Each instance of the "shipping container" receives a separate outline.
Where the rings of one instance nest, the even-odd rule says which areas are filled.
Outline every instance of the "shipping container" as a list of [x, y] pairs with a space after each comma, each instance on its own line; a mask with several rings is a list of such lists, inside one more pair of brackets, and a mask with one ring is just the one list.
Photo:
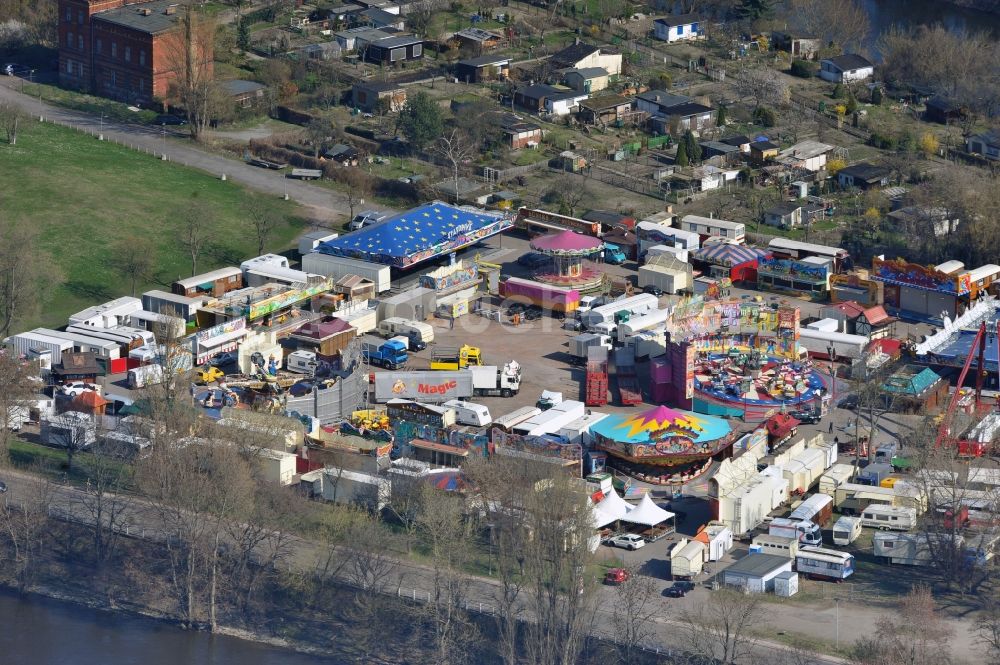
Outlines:
[[388, 291], [391, 287], [391, 272], [389, 266], [348, 258], [328, 255], [318, 252], [310, 252], [302, 257], [302, 269], [307, 272], [327, 276], [336, 280], [348, 275], [355, 275], [371, 280], [375, 285], [376, 294]]
[[4, 341], [4, 345], [19, 355], [27, 357], [32, 351], [48, 351], [51, 355], [51, 362], [58, 365], [62, 363], [62, 353], [72, 351], [74, 347], [72, 340], [46, 335], [33, 330], [8, 337]]

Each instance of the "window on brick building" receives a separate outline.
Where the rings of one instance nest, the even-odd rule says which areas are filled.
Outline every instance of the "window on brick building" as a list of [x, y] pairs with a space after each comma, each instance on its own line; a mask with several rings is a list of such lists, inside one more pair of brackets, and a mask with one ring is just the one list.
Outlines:
[[77, 43], [78, 49], [83, 50], [84, 46], [84, 42], [83, 35], [81, 34], [77, 36]]
[[74, 35], [72, 32], [68, 32], [67, 35], [67, 44], [66, 42], [67, 47], [71, 48], [73, 47], [74, 39]]
[[117, 84], [117, 79], [116, 72], [112, 70], [110, 77], [111, 86], [116, 86]]
[[73, 63], [71, 60], [67, 60], [66, 63], [66, 69], [68, 74], [73, 74]]
[[95, 43], [95, 52], [99, 54], [102, 54], [103, 50], [103, 43], [101, 38], [96, 38]]
[[131, 62], [131, 49], [128, 45], [124, 49], [124, 60], [127, 62]]
[[111, 43], [111, 56], [112, 58], [117, 57], [117, 43], [113, 41]]
[[78, 24], [83, 25], [85, 19], [85, 15], [83, 10], [79, 10], [77, 16], [77, 20]]
[[72, 22], [72, 8], [70, 7], [66, 7], [65, 16], [65, 22], [70, 23]]
[[140, 50], [138, 56], [140, 65], [145, 65], [146, 63], [146, 55], [144, 50]]

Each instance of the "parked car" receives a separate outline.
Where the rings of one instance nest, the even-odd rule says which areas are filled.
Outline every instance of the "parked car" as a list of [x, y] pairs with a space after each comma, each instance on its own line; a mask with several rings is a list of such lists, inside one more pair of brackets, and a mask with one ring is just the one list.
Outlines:
[[80, 381], [75, 381], [64, 384], [61, 388], [61, 392], [65, 395], [75, 397], [87, 391], [96, 391], [98, 390], [97, 386]]
[[209, 365], [196, 370], [196, 382], [202, 384], [208, 384], [225, 378], [225, 373], [216, 366]]
[[663, 291], [658, 286], [654, 285], [647, 285], [644, 289], [645, 293], [653, 295], [659, 297], [663, 295]]
[[604, 584], [615, 585], [621, 584], [629, 580], [631, 575], [628, 570], [621, 568], [613, 568], [608, 570], [605, 576], [604, 580]]
[[7, 491], [7, 485], [2, 481], [0, 481], [0, 494], [6, 493]]
[[842, 409], [851, 410], [857, 410], [859, 402], [857, 395], [848, 395], [848, 396], [839, 401], [837, 406]]
[[576, 319], [568, 319], [570, 320], [565, 320], [561, 327], [564, 329], [574, 331], [578, 331], [582, 329], [582, 322]]
[[179, 116], [172, 114], [161, 114], [156, 116], [152, 123], [155, 125], [160, 125], [181, 126], [187, 124], [187, 120]]
[[811, 410], [797, 410], [790, 413], [791, 417], [805, 424], [811, 424], [820, 423], [821, 417], [818, 412]]
[[622, 534], [624, 535], [614, 536], [607, 541], [609, 545], [635, 551], [634, 550], [644, 547], [645, 541], [641, 536], [634, 534]]
[[211, 359], [208, 364], [213, 367], [220, 367], [231, 364], [235, 364], [237, 361], [237, 354], [234, 352], [224, 352], [218, 354]]
[[688, 591], [686, 587], [676, 584], [664, 590], [663, 594], [665, 597], [676, 598], [680, 598], [686, 596]]

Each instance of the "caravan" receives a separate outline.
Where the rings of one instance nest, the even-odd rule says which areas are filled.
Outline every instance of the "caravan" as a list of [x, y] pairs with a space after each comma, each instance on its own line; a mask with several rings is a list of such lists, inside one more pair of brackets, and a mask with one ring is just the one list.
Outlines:
[[860, 535], [862, 530], [861, 518], [855, 517], [841, 516], [835, 523], [832, 532], [832, 540], [835, 545], [842, 546], [848, 545], [855, 541]]
[[453, 409], [456, 414], [456, 421], [461, 424], [479, 427], [484, 427], [492, 424], [492, 419], [488, 408], [483, 405], [465, 401], [454, 399], [443, 402], [442, 406]]
[[917, 525], [917, 513], [915, 508], [907, 507], [873, 504], [865, 508], [861, 515], [861, 526], [885, 530], [909, 531]]

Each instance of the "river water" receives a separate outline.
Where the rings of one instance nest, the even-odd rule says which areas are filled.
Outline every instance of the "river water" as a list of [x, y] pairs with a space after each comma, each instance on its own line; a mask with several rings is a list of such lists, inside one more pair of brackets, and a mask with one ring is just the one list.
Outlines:
[[0, 663], [7, 665], [322, 665], [345, 662], [340, 657], [320, 658], [233, 638], [182, 630], [163, 622], [103, 612], [59, 601], [33, 596], [22, 598], [8, 591], [0, 591]]
[[867, 13], [871, 27], [868, 44], [873, 53], [879, 36], [894, 26], [907, 27], [940, 24], [953, 31], [976, 32], [986, 31], [1000, 39], [1000, 15], [960, 7], [938, 0], [860, 0], [860, 3]]

